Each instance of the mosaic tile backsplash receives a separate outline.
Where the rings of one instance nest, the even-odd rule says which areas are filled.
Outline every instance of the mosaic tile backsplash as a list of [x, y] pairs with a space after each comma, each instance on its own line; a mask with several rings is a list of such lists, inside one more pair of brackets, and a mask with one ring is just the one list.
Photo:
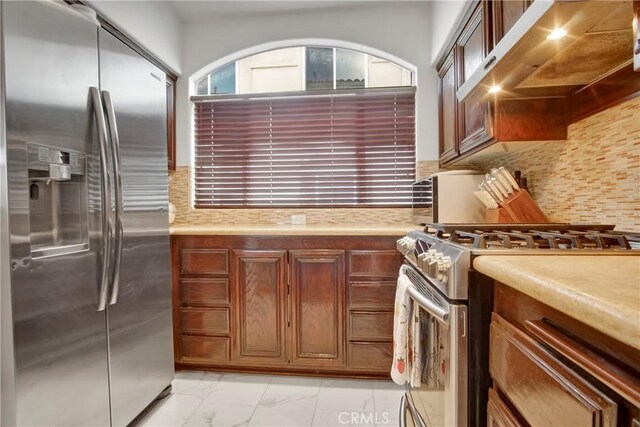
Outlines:
[[318, 208], [308, 209], [261, 209], [257, 208], [247, 209], [195, 209], [190, 206], [190, 172], [189, 167], [178, 167], [175, 172], [170, 173], [170, 200], [176, 207], [176, 217], [173, 225], [190, 225], [223, 224], [236, 225], [259, 224], [290, 224], [290, 215], [299, 214], [306, 214], [306, 225], [346, 225], [353, 224], [382, 225], [403, 224], [412, 223], [411, 208]]
[[568, 129], [568, 140], [551, 142], [493, 161], [489, 164], [483, 165], [485, 169], [502, 165], [511, 170], [522, 170], [527, 179], [530, 192], [551, 221], [558, 222], [616, 224], [620, 230], [640, 231], [640, 96], [570, 125]]
[[[551, 221], [581, 223], [591, 222], [617, 224], [619, 229], [640, 231], [640, 96], [568, 126], [568, 140], [548, 143], [504, 157], [486, 164], [478, 165], [478, 169], [488, 170], [492, 167], [503, 165], [510, 170], [521, 170], [528, 180], [529, 190]], [[380, 209], [362, 208], [300, 209], [194, 209], [190, 207], [190, 167], [178, 167], [176, 171], [170, 173], [170, 201], [178, 208], [174, 224], [185, 225], [230, 224], [238, 225], [251, 224], [288, 224], [292, 214], [306, 214], [308, 225], [339, 225], [360, 224], [381, 225], [410, 223], [412, 219], [410, 208], [388, 208]], [[416, 166], [416, 178], [421, 179], [439, 170], [438, 161], [419, 161]]]

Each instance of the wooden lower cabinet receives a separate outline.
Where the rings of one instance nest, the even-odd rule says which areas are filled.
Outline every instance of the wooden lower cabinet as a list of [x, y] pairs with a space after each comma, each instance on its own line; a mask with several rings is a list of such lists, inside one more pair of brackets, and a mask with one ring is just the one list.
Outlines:
[[489, 426], [614, 426], [631, 426], [634, 418], [640, 414], [640, 353], [541, 303], [500, 283], [496, 283], [494, 289], [494, 310], [490, 327], [490, 352], [489, 363], [493, 386], [489, 391], [487, 418]]
[[234, 252], [234, 267], [235, 317], [236, 335], [234, 354], [238, 361], [253, 363], [286, 363], [286, 345], [287, 316], [286, 251], [255, 251], [241, 250]]
[[291, 251], [291, 292], [291, 363], [301, 365], [338, 367], [344, 365], [344, 250], [302, 250], [300, 251]]
[[498, 315], [494, 313], [490, 333], [490, 371], [495, 384], [505, 393], [521, 415], [531, 426], [615, 426], [617, 406], [612, 400], [581, 377], [533, 339]]
[[401, 255], [395, 250], [396, 237], [336, 237], [172, 236], [175, 360], [178, 368], [247, 371], [277, 371], [289, 373], [339, 375], [357, 377], [388, 377], [392, 358], [392, 331], [395, 278], [402, 261]]

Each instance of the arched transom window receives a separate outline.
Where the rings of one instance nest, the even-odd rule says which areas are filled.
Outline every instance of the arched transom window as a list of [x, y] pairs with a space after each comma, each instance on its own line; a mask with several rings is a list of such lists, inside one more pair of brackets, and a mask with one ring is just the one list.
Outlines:
[[256, 54], [227, 64], [213, 71], [196, 82], [196, 95], [261, 93], [318, 90], [393, 87], [412, 86], [412, 75], [411, 71], [389, 61], [362, 52], [340, 48], [308, 46], [278, 49]]

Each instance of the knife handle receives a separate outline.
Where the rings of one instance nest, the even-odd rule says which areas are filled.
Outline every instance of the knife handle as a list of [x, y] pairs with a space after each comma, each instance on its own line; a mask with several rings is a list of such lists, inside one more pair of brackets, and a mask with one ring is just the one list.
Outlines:
[[515, 191], [519, 190], [519, 186], [517, 181], [516, 180], [511, 174], [504, 166], [502, 166], [498, 168], [498, 169], [506, 179], [512, 187], [514, 191]]

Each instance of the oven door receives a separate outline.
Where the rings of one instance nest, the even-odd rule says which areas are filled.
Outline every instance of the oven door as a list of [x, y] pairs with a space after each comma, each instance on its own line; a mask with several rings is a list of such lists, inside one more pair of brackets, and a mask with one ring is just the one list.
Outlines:
[[467, 406], [468, 388], [467, 307], [463, 304], [451, 302], [442, 297], [430, 283], [410, 266], [405, 265], [400, 273], [408, 276], [414, 286], [408, 288], [409, 295], [420, 307], [422, 362], [421, 386], [413, 388], [407, 385], [407, 392], [401, 403], [400, 426], [427, 426], [466, 426], [468, 422], [468, 410]]

